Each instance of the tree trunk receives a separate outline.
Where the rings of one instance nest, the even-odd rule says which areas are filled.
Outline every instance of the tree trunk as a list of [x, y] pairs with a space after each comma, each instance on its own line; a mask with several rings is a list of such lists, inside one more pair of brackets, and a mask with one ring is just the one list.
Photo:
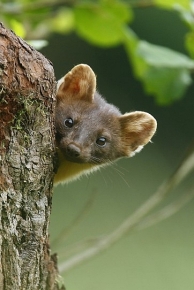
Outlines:
[[0, 289], [9, 290], [25, 289], [30, 290], [59, 289], [57, 282], [57, 274], [56, 258], [50, 255], [48, 236], [48, 230], [52, 199], [52, 181], [54, 173], [53, 162], [55, 153], [53, 117], [54, 113], [54, 99], [56, 87], [52, 64], [39, 53], [10, 31], [0, 24]]

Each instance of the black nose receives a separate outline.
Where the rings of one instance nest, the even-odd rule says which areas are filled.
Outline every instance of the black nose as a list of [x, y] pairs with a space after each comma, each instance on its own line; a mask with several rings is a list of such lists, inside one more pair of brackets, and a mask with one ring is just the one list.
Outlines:
[[80, 152], [81, 152], [80, 148], [74, 144], [69, 144], [66, 149], [67, 153], [68, 156], [71, 157], [75, 158], [80, 156]]

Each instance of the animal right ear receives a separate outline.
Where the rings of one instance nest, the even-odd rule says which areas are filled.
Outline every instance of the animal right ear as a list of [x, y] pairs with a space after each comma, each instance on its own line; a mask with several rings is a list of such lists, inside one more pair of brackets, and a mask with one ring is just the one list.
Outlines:
[[137, 152], [139, 152], [143, 147], [145, 145], [150, 141], [155, 132], [157, 127], [157, 123], [154, 117], [148, 113], [139, 111], [134, 111], [136, 112], [127, 113], [121, 116], [119, 119], [121, 127], [121, 131], [123, 150], [125, 156], [132, 156]]
[[95, 91], [96, 91], [96, 77], [91, 67], [85, 64], [80, 64], [76, 66], [70, 71], [62, 78], [58, 81], [57, 90], [57, 100], [61, 100], [64, 98], [70, 98], [83, 99], [83, 100], [91, 102], [93, 100]]

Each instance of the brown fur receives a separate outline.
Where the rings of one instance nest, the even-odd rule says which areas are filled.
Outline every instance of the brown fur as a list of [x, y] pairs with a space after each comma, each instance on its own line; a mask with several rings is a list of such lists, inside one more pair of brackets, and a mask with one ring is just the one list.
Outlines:
[[59, 154], [60, 166], [55, 178], [55, 182], [65, 182], [76, 178], [84, 173], [86, 174], [97, 169], [101, 166], [106, 165], [119, 158], [132, 156], [143, 148], [143, 146], [149, 142], [156, 130], [156, 120], [148, 113], [138, 111], [129, 113], [122, 115], [119, 110], [113, 105], [107, 103], [96, 91], [96, 78], [94, 73], [88, 65], [81, 64], [76, 66], [58, 82], [58, 86], [56, 112], [56, 135]]

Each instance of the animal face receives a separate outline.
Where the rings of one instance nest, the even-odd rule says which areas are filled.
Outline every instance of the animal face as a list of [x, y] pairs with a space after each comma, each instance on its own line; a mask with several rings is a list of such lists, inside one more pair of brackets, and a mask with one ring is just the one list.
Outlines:
[[57, 144], [65, 159], [74, 163], [89, 163], [97, 165], [110, 162], [121, 157], [129, 157], [140, 151], [146, 143], [148, 143], [156, 130], [156, 120], [150, 114], [139, 111], [128, 113], [122, 115], [118, 108], [113, 105], [108, 103], [100, 96], [96, 90], [96, 78], [94, 73], [89, 66], [81, 64], [75, 67], [58, 82], [58, 87], [56, 111], [56, 130]]

